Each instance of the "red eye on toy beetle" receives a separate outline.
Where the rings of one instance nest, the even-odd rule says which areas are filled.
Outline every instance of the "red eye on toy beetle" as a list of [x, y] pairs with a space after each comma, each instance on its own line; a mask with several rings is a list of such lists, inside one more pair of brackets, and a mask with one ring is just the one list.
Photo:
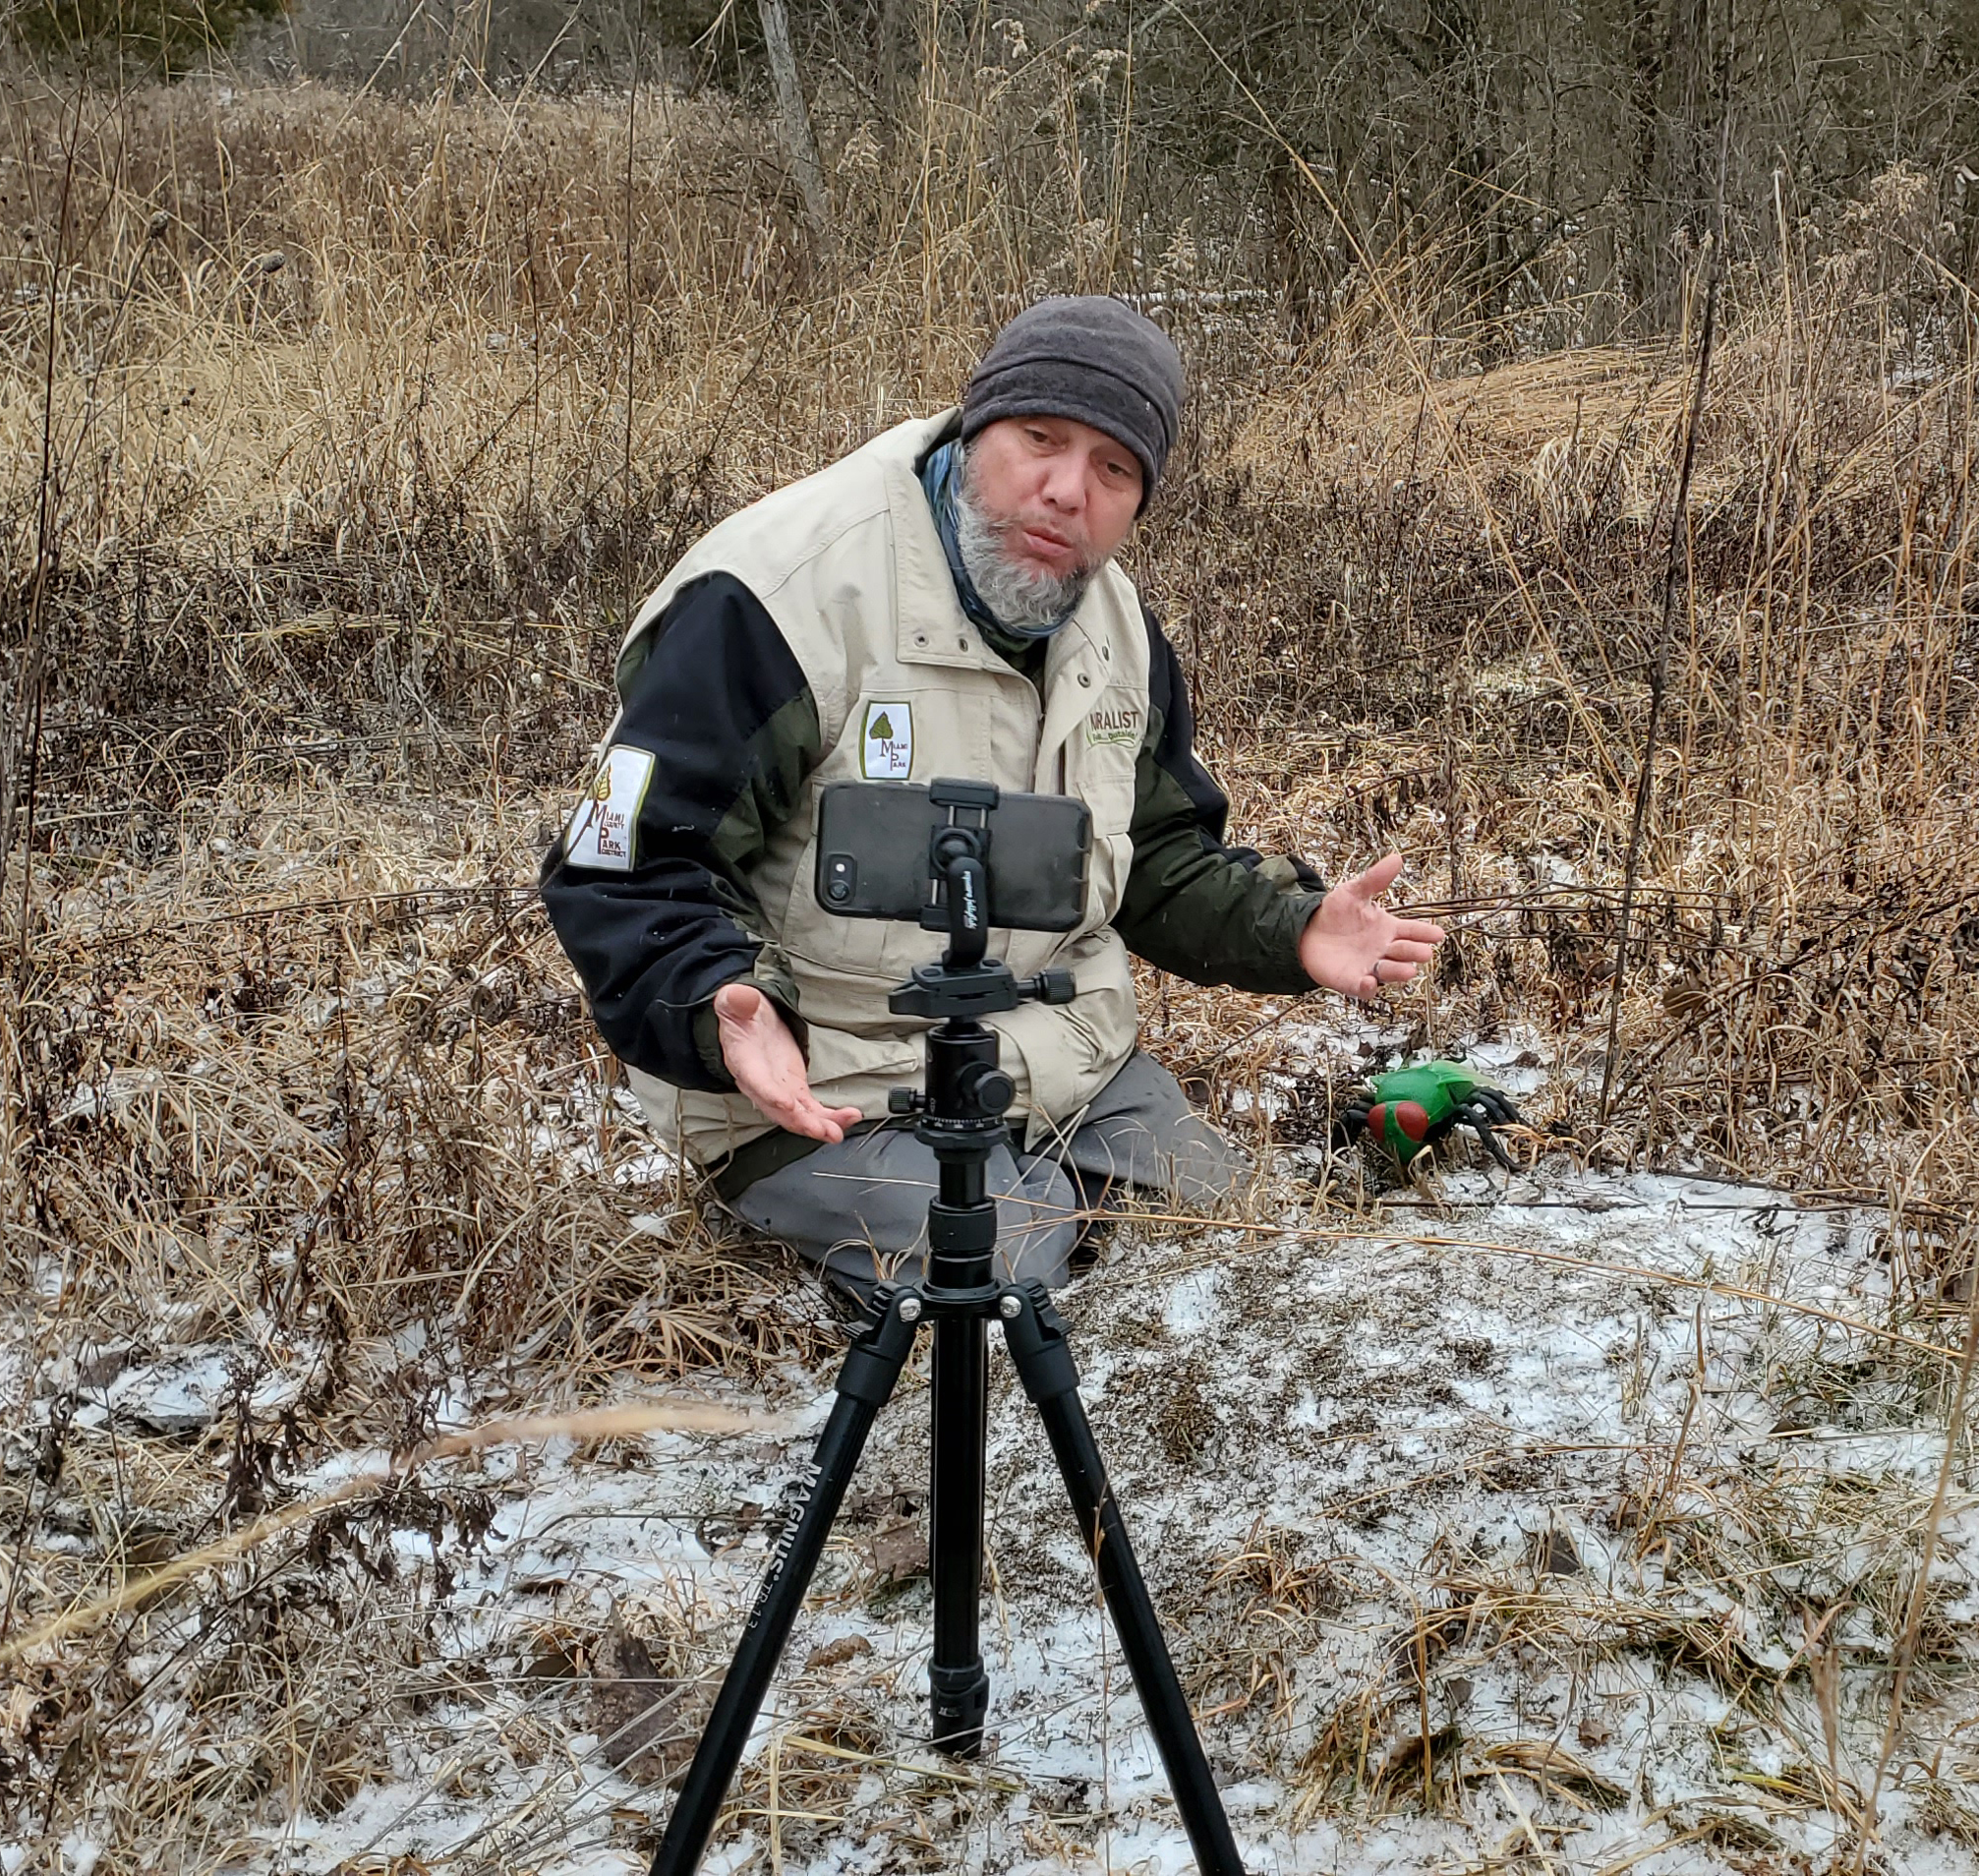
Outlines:
[[1412, 1141], [1420, 1143], [1425, 1141], [1429, 1125], [1428, 1115], [1424, 1107], [1418, 1103], [1404, 1100], [1394, 1104], [1394, 1117], [1399, 1128]]

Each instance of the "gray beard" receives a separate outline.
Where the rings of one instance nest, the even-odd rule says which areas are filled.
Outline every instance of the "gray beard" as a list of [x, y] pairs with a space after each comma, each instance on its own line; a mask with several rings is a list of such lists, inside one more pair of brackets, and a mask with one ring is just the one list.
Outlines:
[[987, 515], [974, 498], [965, 452], [962, 475], [955, 495], [957, 541], [962, 564], [979, 598], [999, 622], [1017, 634], [1036, 635], [1059, 623], [1076, 607], [1090, 581], [1094, 569], [1078, 568], [1061, 577], [1044, 568], [1015, 560], [1005, 550], [1005, 529]]

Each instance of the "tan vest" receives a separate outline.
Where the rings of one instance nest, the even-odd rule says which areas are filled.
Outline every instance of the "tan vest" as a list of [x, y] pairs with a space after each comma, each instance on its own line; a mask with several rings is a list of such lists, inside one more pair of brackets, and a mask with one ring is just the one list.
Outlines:
[[[1126, 887], [1137, 754], [1148, 723], [1148, 641], [1131, 581], [1109, 562], [1050, 644], [1042, 692], [998, 657], [962, 614], [915, 464], [953, 414], [899, 425], [824, 470], [770, 496], [719, 524], [686, 555], [639, 611], [618, 658], [620, 690], [647, 656], [658, 617], [684, 583], [719, 569], [741, 579], [771, 616], [810, 683], [826, 752], [750, 878], [770, 938], [787, 955], [810, 1032], [809, 1078], [821, 1103], [884, 1116], [890, 1087], [922, 1083], [924, 1023], [888, 1012], [888, 991], [940, 952], [940, 938], [909, 923], [830, 916], [814, 897], [816, 791], [832, 782], [865, 779], [928, 781], [937, 776], [992, 781], [1006, 790], [1073, 793], [1090, 808], [1094, 839], [1083, 922], [1073, 934], [995, 932], [990, 949], [1022, 975], [1056, 965], [1074, 969], [1081, 994], [1069, 1006], [1028, 1005], [995, 1019], [1030, 1143], [1077, 1116], [1133, 1052], [1138, 1021], [1126, 949], [1110, 927]], [[705, 1164], [771, 1128], [744, 1096], [678, 1089], [635, 1070], [629, 1077], [656, 1131]]]

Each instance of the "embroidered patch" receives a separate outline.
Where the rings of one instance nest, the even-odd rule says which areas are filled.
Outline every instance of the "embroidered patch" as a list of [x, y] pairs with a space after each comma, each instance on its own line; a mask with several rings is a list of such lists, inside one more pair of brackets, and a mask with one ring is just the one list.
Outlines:
[[861, 774], [867, 780], [904, 780], [910, 775], [912, 761], [912, 733], [911, 706], [905, 702], [869, 702], [865, 707], [861, 738]]
[[1142, 713], [1137, 706], [1130, 705], [1103, 706], [1088, 713], [1085, 728], [1085, 741], [1088, 746], [1138, 744], [1142, 738], [1143, 725]]
[[566, 829], [564, 844], [566, 862], [574, 866], [610, 870], [630, 871], [635, 861], [636, 825], [656, 760], [651, 752], [627, 745], [611, 745], [599, 769], [589, 793], [579, 803]]

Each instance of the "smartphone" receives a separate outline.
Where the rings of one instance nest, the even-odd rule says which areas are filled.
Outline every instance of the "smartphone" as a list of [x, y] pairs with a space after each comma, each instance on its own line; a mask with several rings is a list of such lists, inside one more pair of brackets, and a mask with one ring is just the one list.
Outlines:
[[993, 785], [938, 778], [930, 785], [853, 782], [829, 785], [820, 791], [815, 888], [819, 906], [836, 915], [912, 921], [940, 929], [947, 921], [938, 900], [933, 842], [938, 831], [957, 825], [985, 831], [990, 927], [1053, 932], [1074, 930], [1083, 917], [1092, 822], [1086, 804], [1068, 796], [1002, 791]]

